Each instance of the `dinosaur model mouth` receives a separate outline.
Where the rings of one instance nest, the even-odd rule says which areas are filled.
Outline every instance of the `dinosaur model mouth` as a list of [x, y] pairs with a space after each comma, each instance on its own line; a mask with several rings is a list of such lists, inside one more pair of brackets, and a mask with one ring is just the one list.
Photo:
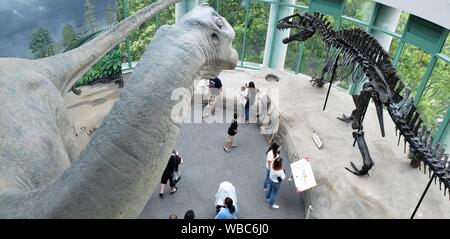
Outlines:
[[288, 37], [284, 38], [282, 42], [285, 44], [287, 44], [293, 41], [304, 41], [308, 39], [314, 35], [315, 33], [315, 29], [310, 26], [307, 26], [306, 23], [305, 19], [303, 19], [301, 15], [297, 14], [294, 14], [294, 15], [286, 17], [280, 20], [277, 25], [277, 29], [284, 31], [290, 29], [291, 31], [295, 29], [299, 31], [294, 32]]

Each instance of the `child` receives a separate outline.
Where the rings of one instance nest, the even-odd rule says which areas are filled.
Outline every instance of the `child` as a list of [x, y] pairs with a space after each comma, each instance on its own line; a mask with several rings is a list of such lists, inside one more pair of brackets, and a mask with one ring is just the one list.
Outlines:
[[228, 130], [228, 135], [229, 135], [225, 144], [223, 148], [224, 148], [225, 151], [229, 153], [232, 147], [237, 147], [237, 145], [233, 145], [233, 137], [237, 134], [238, 130], [238, 126], [237, 119], [238, 116], [237, 113], [234, 113], [234, 118]]

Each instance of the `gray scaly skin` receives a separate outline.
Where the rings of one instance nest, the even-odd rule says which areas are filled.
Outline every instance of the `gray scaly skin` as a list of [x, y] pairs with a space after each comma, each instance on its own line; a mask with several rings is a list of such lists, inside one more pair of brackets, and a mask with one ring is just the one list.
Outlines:
[[180, 87], [189, 89], [195, 79], [219, 74], [222, 69], [234, 69], [238, 60], [237, 52], [230, 46], [235, 35], [232, 27], [209, 6], [198, 6], [174, 25], [160, 27], [126, 86], [122, 90], [120, 96], [79, 157], [73, 149], [74, 130], [62, 97], [82, 74], [121, 40], [124, 36], [165, 7], [178, 1], [160, 1], [128, 18], [113, 29], [78, 49], [53, 57], [36, 61], [17, 59], [0, 59], [0, 93], [3, 97], [3, 105], [0, 109], [0, 122], [3, 126], [0, 135], [0, 218], [136, 218], [144, 207], [155, 187], [172, 149], [181, 125], [171, 120], [171, 109], [176, 102], [171, 100], [171, 91]]
[[[387, 107], [388, 112], [400, 133], [399, 137], [403, 135], [405, 142], [408, 142], [416, 157], [421, 161], [439, 178], [440, 184], [444, 185], [444, 192], [450, 188], [450, 167], [447, 163], [449, 155], [445, 155], [443, 147], [433, 145], [429, 130], [421, 123], [423, 122], [410, 94], [411, 91], [400, 78], [387, 53], [373, 36], [362, 30], [358, 29], [342, 30], [335, 33], [330, 22], [320, 13], [291, 15], [279, 21], [277, 27], [282, 30], [289, 29], [297, 29], [298, 31], [282, 41], [286, 44], [293, 41], [305, 41], [311, 37], [318, 31], [328, 48], [328, 56], [331, 60], [324, 69], [323, 74], [332, 70], [334, 62], [337, 67], [346, 67], [350, 69], [350, 73], [360, 72], [367, 81], [360, 95], [354, 99], [356, 107], [352, 114], [354, 120], [351, 128], [357, 130], [353, 135], [359, 146], [363, 159], [363, 165], [361, 171], [352, 164], [354, 171], [348, 170], [357, 175], [366, 175], [373, 165], [368, 149], [365, 143], [362, 124], [367, 107], [372, 97], [376, 107], [382, 135], [384, 137], [384, 128], [382, 112], [383, 105]], [[313, 80], [315, 84], [324, 86], [323, 76], [318, 79]], [[405, 95], [400, 94], [405, 88]]]

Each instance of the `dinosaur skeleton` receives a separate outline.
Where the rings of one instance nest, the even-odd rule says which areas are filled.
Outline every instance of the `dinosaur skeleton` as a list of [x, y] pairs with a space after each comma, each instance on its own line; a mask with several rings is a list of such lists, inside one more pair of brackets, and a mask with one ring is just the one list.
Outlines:
[[287, 44], [293, 41], [305, 41], [310, 38], [318, 31], [321, 35], [328, 49], [327, 56], [327, 63], [322, 72], [321, 77], [311, 79], [312, 84], [322, 88], [329, 78], [330, 86], [338, 78], [343, 79], [353, 74], [357, 74], [358, 81], [365, 82], [360, 95], [353, 98], [356, 108], [352, 113], [351, 117], [343, 117], [348, 121], [353, 120], [352, 127], [355, 131], [353, 135], [363, 158], [363, 165], [360, 170], [351, 162], [352, 170], [345, 168], [356, 175], [368, 175], [368, 172], [374, 164], [364, 138], [363, 121], [371, 98], [375, 104], [382, 136], [384, 137], [383, 107], [384, 105], [396, 126], [396, 135], [399, 130], [399, 142], [403, 135], [406, 149], [406, 141], [409, 145], [413, 156], [424, 163], [424, 171], [427, 167], [431, 178], [431, 170], [439, 179], [440, 187], [444, 183], [444, 195], [450, 188], [450, 175], [449, 156], [445, 152], [442, 145], [433, 145], [433, 139], [430, 135], [430, 130], [424, 125], [412, 96], [411, 91], [400, 78], [387, 53], [375, 38], [368, 33], [360, 29], [345, 29], [337, 32], [333, 30], [330, 22], [321, 13], [304, 13], [291, 15], [280, 20], [277, 26], [279, 30], [294, 29], [300, 30], [284, 39], [282, 43]]

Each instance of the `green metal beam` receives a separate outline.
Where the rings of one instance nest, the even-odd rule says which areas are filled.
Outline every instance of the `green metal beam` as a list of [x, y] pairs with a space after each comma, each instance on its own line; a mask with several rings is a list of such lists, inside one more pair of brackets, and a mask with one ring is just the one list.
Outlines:
[[380, 3], [376, 2], [375, 1], [375, 5], [373, 9], [371, 17], [369, 21], [369, 23], [367, 27], [369, 29], [367, 29], [369, 33], [372, 33], [372, 28], [374, 27], [376, 20], [378, 17], [380, 6], [381, 6]]
[[344, 15], [345, 5], [345, 0], [340, 4], [339, 12], [340, 11], [335, 24], [335, 30], [338, 31], [340, 30], [340, 26], [342, 21], [342, 16]]
[[449, 64], [450, 64], [450, 57], [440, 53], [438, 54], [436, 54], [436, 56], [444, 61]]
[[438, 58], [435, 56], [433, 56], [430, 61], [428, 65], [427, 69], [421, 81], [416, 93], [415, 99], [415, 103], [418, 104], [424, 92], [428, 82], [436, 63]]
[[245, 59], [245, 54], [246, 42], [248, 27], [249, 10], [250, 6], [250, 0], [245, 0], [245, 5], [246, 3], [245, 10], [245, 14], [244, 31], [243, 40], [241, 52], [241, 66], [243, 66], [243, 63]]
[[220, 0], [216, 0], [216, 10], [220, 15]]
[[300, 71], [300, 69], [302, 58], [304, 47], [304, 42], [301, 42], [299, 47], [296, 59], [295, 72], [297, 75]]
[[158, 13], [155, 17], [155, 20], [156, 30], [159, 29], [160, 25], [159, 19], [159, 15]]
[[[130, 38], [128, 35], [126, 38], [126, 47], [127, 51], [128, 67], [131, 68], [132, 68], [132, 58], [130, 44]], [[124, 19], [128, 17], [129, 12], [128, 7], [128, 0], [122, 0], [123, 7], [123, 11]]]
[[372, 26], [372, 29], [375, 30], [382, 32], [385, 34], [386, 34], [395, 38], [403, 40], [403, 39], [402, 35], [401, 35], [397, 33], [388, 31], [382, 28], [376, 26]]
[[[442, 140], [446, 137], [450, 137], [450, 136], [446, 134], [450, 134], [450, 106], [447, 111], [446, 115], [440, 125], [434, 137], [433, 138], [433, 144], [437, 145], [435, 144], [441, 143]], [[450, 148], [450, 145], [447, 145], [448, 149]]]
[[[276, 40], [275, 33], [276, 31], [274, 30], [272, 38], [272, 42], [270, 48], [271, 48], [270, 51], [268, 65], [270, 67], [272, 66], [273, 56], [274, 47], [275, 43], [275, 38]], [[276, 25], [279, 19], [280, 9], [280, 0], [277, 0], [276, 4], [275, 2], [276, 16], [276, 20], [272, 23], [275, 24], [274, 29], [276, 29]]]
[[401, 39], [398, 46], [396, 54], [393, 60], [393, 64], [396, 68], [398, 63], [398, 62], [400, 58], [402, 52], [405, 44], [405, 41]]

